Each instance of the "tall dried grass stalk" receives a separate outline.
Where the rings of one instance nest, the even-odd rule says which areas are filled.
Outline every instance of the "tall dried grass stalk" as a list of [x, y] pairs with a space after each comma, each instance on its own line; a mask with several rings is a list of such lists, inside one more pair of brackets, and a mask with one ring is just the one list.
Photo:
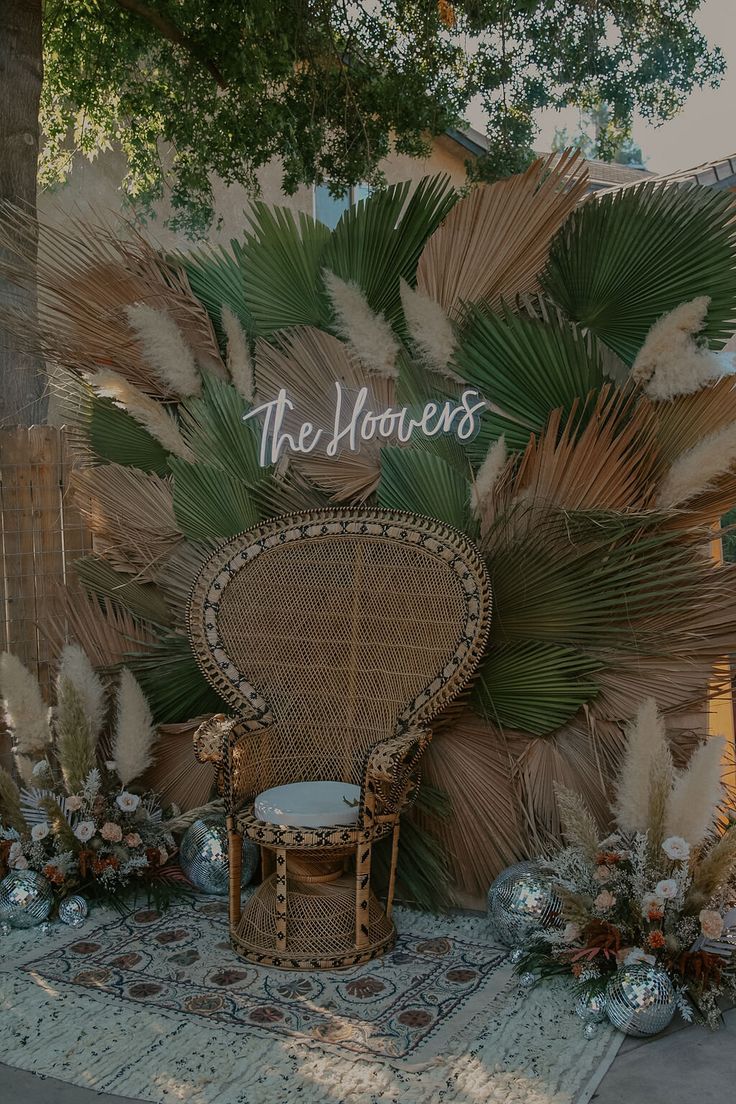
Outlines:
[[0, 819], [4, 827], [13, 829], [22, 833], [27, 829], [21, 809], [19, 789], [10, 774], [4, 768], [0, 767]]
[[555, 785], [555, 792], [562, 831], [568, 843], [580, 849], [588, 859], [594, 860], [598, 851], [600, 834], [596, 823], [582, 797], [577, 793], [563, 786]]
[[352, 352], [368, 371], [380, 376], [392, 379], [398, 378], [398, 368], [396, 362], [399, 350], [399, 344], [388, 321], [383, 316], [373, 312], [361, 289], [354, 283], [344, 281], [326, 268], [322, 275], [332, 305], [336, 332], [343, 338]]
[[471, 498], [474, 512], [476, 516], [480, 516], [484, 505], [491, 494], [498, 478], [506, 463], [508, 456], [505, 438], [503, 434], [491, 445], [474, 479], [471, 490]]
[[60, 840], [63, 848], [68, 851], [77, 852], [78, 842], [69, 823], [66, 818], [59, 802], [50, 795], [39, 799], [39, 805], [45, 812], [49, 823], [52, 827], [54, 832]]
[[81, 700], [89, 727], [91, 741], [96, 743], [105, 720], [107, 710], [105, 689], [99, 677], [94, 670], [86, 654], [78, 644], [67, 644], [61, 652], [58, 677], [59, 682], [69, 681], [73, 684]]
[[647, 395], [654, 400], [671, 400], [677, 396], [695, 393], [711, 381], [723, 374], [723, 366], [707, 347], [698, 345], [693, 337], [704, 327], [710, 300], [709, 296], [702, 296], [681, 305], [662, 317], [652, 326], [631, 370], [631, 378], [644, 384]]
[[227, 342], [226, 357], [227, 366], [232, 382], [239, 394], [249, 402], [253, 402], [254, 394], [254, 370], [247, 337], [235, 314], [227, 305], [223, 305], [221, 312], [221, 319]]
[[659, 487], [657, 503], [660, 507], [668, 508], [684, 502], [710, 489], [717, 478], [730, 470], [736, 462], [736, 421], [706, 436], [690, 449], [677, 458]]
[[15, 754], [19, 756], [39, 757], [51, 740], [51, 732], [49, 724], [49, 708], [43, 700], [38, 681], [16, 656], [5, 652], [0, 658], [0, 693], [4, 701], [5, 721], [13, 736]]
[[666, 835], [678, 835], [685, 839], [693, 846], [699, 845], [713, 829], [717, 821], [719, 808], [724, 796], [722, 781], [722, 764], [726, 741], [721, 737], [710, 737], [696, 749], [685, 771], [679, 773], [667, 806]]
[[732, 826], [720, 838], [709, 851], [700, 864], [696, 866], [692, 884], [685, 902], [685, 907], [688, 912], [696, 912], [705, 905], [720, 886], [726, 884], [732, 872], [736, 867], [736, 826]]
[[125, 786], [140, 777], [152, 763], [156, 732], [148, 703], [139, 685], [129, 670], [125, 668], [121, 671], [117, 695], [117, 709], [113, 749], [115, 768], [121, 783]]
[[400, 293], [405, 319], [411, 340], [428, 368], [455, 382], [462, 383], [462, 379], [449, 366], [456, 344], [456, 337], [451, 322], [440, 306], [428, 296], [411, 288], [403, 278], [400, 281]]
[[57, 754], [68, 791], [75, 794], [80, 791], [89, 773], [96, 764], [96, 739], [93, 738], [85, 707], [84, 699], [73, 682], [67, 678], [60, 677], [57, 682], [57, 700], [55, 724]]
[[664, 739], [657, 744], [651, 763], [649, 778], [649, 799], [648, 826], [650, 843], [653, 849], [658, 849], [666, 835], [665, 828], [668, 808], [674, 780], [674, 770], [672, 758], [667, 741]]
[[133, 418], [170, 453], [189, 461], [194, 459], [193, 453], [185, 443], [172, 416], [168, 414], [163, 405], [146, 395], [127, 381], [124, 377], [109, 369], [100, 369], [85, 376], [90, 385], [99, 396], [111, 398], [116, 405], [125, 410]]
[[174, 393], [184, 398], [200, 393], [202, 384], [193, 353], [174, 319], [166, 311], [154, 309], [141, 301], [127, 307], [125, 311], [128, 320], [141, 344], [144, 357], [154, 370], [161, 381]]
[[642, 702], [633, 721], [628, 726], [626, 747], [617, 784], [613, 809], [617, 823], [624, 832], [646, 832], [649, 826], [650, 804], [650, 777], [653, 765], [666, 740], [664, 725], [658, 713], [655, 700], [650, 698]]

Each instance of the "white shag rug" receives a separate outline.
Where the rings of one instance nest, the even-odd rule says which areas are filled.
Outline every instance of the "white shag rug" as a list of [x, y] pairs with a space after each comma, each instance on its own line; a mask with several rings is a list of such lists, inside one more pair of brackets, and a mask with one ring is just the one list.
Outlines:
[[568, 982], [556, 981], [522, 993], [514, 983], [505, 951], [493, 945], [485, 918], [465, 915], [431, 916], [397, 908], [398, 944], [390, 955], [362, 966], [330, 974], [274, 971], [244, 963], [229, 949], [224, 901], [202, 897], [193, 904], [178, 904], [163, 914], [141, 908], [125, 918], [97, 909], [80, 930], [55, 925], [49, 937], [32, 930], [14, 932], [0, 940], [0, 1053], [5, 1064], [62, 1079], [82, 1087], [164, 1104], [343, 1104], [587, 1104], [623, 1038], [606, 1025], [589, 1041], [573, 1012], [574, 992]]

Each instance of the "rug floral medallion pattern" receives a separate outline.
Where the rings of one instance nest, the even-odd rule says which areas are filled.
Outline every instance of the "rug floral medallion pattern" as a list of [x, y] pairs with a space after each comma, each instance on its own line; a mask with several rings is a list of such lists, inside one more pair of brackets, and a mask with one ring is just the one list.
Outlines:
[[268, 970], [239, 960], [228, 943], [226, 904], [218, 899], [190, 905], [180, 905], [163, 914], [143, 908], [111, 924], [84, 932], [75, 940], [26, 963], [22, 969], [48, 981], [95, 990], [134, 1004], [169, 1010], [183, 1016], [206, 1018], [243, 1033], [266, 1032], [318, 1047], [333, 1046], [344, 1052], [393, 1060], [420, 1060], [437, 1052], [433, 1044], [454, 1034], [462, 1021], [489, 1008], [505, 988], [507, 952], [464, 937], [420, 935], [404, 930], [393, 952], [370, 963], [342, 972], [310, 974]]

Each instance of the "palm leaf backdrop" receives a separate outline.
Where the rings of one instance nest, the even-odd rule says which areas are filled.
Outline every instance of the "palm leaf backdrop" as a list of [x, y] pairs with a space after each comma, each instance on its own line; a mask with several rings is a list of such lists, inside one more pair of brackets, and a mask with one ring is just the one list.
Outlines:
[[[650, 400], [626, 374], [654, 321], [689, 298], [711, 296], [706, 337], [716, 344], [729, 335], [736, 312], [734, 233], [729, 196], [704, 190], [646, 185], [581, 201], [585, 183], [576, 159], [539, 161], [527, 174], [458, 196], [442, 178], [380, 191], [344, 215], [334, 232], [303, 215], [255, 203], [241, 240], [164, 259], [140, 243], [129, 249], [76, 224], [40, 268], [42, 321], [57, 329], [37, 340], [70, 373], [69, 414], [86, 471], [98, 547], [78, 565], [78, 583], [52, 619], [54, 640], [67, 627], [107, 670], [123, 662], [133, 669], [170, 741], [187, 739], [191, 719], [223, 708], [195, 665], [184, 630], [185, 597], [200, 562], [217, 541], [276, 514], [325, 504], [366, 502], [433, 515], [467, 532], [483, 549], [494, 586], [494, 617], [488, 651], [474, 685], [461, 704], [438, 719], [424, 774], [431, 787], [404, 839], [401, 877], [405, 893], [426, 904], [437, 900], [437, 887], [450, 870], [457, 890], [478, 894], [501, 866], [549, 845], [559, 831], [554, 782], [577, 789], [604, 819], [608, 784], [621, 751], [623, 726], [644, 696], [653, 695], [672, 716], [704, 700], [715, 661], [736, 649], [736, 592], [732, 566], [717, 567], [706, 552], [713, 520], [736, 494], [735, 473], [724, 472], [677, 509], [657, 509], [657, 489], [680, 456], [717, 429], [736, 422], [736, 392], [726, 379], [665, 402]], [[254, 354], [257, 404], [285, 388], [297, 407], [285, 427], [291, 432], [302, 418], [329, 429], [337, 379], [349, 390], [367, 386], [372, 409], [446, 401], [473, 387], [489, 403], [474, 440], [370, 441], [359, 454], [283, 456], [275, 467], [260, 467], [258, 425], [241, 420], [249, 407], [224, 375], [222, 306], [238, 317]], [[142, 300], [169, 312], [192, 347], [202, 375], [201, 395], [189, 400], [163, 389], [126, 320], [125, 306]], [[367, 372], [353, 344], [337, 336], [322, 274], [327, 270], [360, 288], [370, 309], [390, 323], [400, 348], [397, 380]], [[123, 409], [93, 395], [84, 377], [107, 365], [174, 412], [190, 458], [174, 457]], [[452, 378], [438, 377], [417, 354], [401, 304], [401, 279], [435, 303], [440, 332], [453, 338]], [[182, 754], [171, 752], [170, 797], [202, 796], [206, 775], [189, 787]], [[509, 457], [491, 486], [477, 479], [489, 447], [503, 434]], [[0, 247], [20, 253], [17, 219], [0, 229]], [[673, 726], [673, 751], [683, 759], [693, 745], [684, 725]]]

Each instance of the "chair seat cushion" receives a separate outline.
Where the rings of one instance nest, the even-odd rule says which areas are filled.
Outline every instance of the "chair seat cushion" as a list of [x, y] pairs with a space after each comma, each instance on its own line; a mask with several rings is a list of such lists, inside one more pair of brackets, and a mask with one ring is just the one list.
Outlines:
[[354, 784], [332, 781], [311, 781], [284, 785], [265, 790], [255, 799], [254, 814], [258, 820], [285, 826], [303, 827], [352, 826], [357, 823], [359, 814], [360, 788]]

